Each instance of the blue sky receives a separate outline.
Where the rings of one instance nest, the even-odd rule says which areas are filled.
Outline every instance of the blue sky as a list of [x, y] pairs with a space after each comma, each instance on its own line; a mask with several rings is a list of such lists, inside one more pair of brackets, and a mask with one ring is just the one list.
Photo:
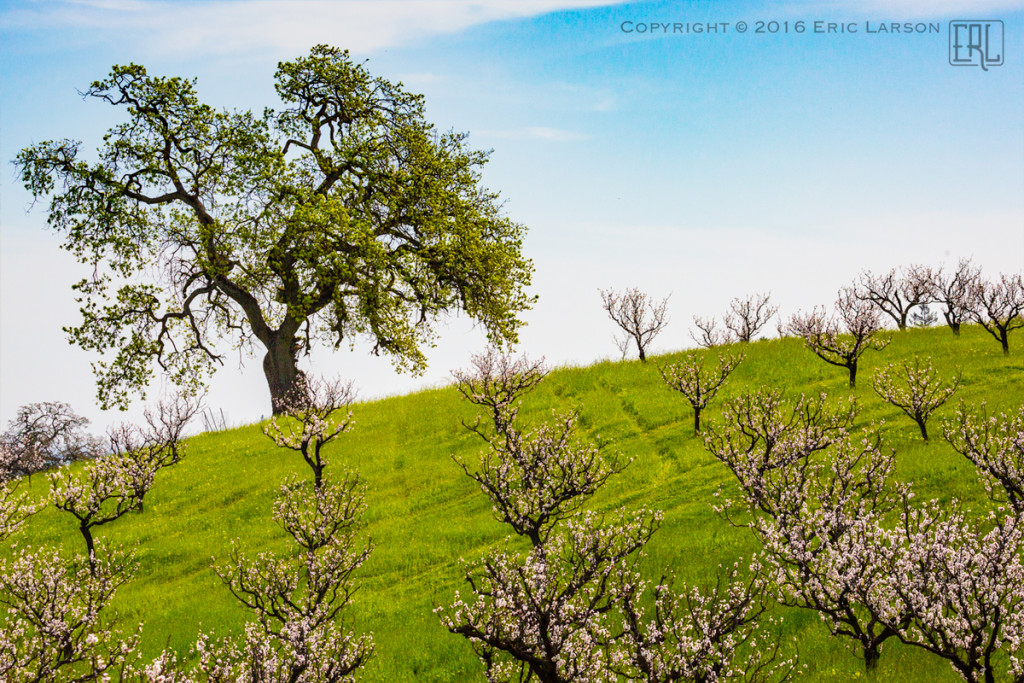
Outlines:
[[[116, 63], [141, 62], [153, 73], [197, 77], [200, 96], [219, 108], [273, 107], [272, 72], [277, 61], [301, 55], [319, 41], [347, 47], [373, 71], [426, 95], [428, 117], [441, 128], [468, 131], [474, 147], [494, 150], [484, 176], [488, 186], [503, 193], [507, 213], [530, 229], [526, 250], [537, 266], [534, 291], [540, 298], [522, 334], [522, 349], [556, 363], [579, 364], [617, 355], [597, 288], [637, 286], [670, 299], [670, 324], [657, 345], [664, 350], [688, 346], [691, 316], [718, 314], [732, 297], [769, 289], [786, 314], [831, 300], [863, 267], [878, 270], [913, 262], [941, 264], [972, 255], [990, 275], [1024, 268], [1024, 2], [959, 0], [608, 3], [589, 0], [402, 0], [161, 2], [43, 0], [8, 3], [0, 12], [0, 181], [0, 422], [5, 424], [19, 405], [36, 400], [66, 400], [101, 426], [122, 418], [96, 410], [88, 354], [68, 346], [60, 327], [78, 322], [69, 286], [81, 273], [45, 228], [45, 207], [31, 209], [10, 161], [22, 146], [68, 136], [93, 147], [116, 120], [114, 110], [76, 95]], [[440, 338], [425, 377], [400, 376], [363, 346], [335, 353], [320, 348], [311, 358], [318, 372], [354, 377], [364, 396], [376, 396], [444, 382], [484, 341], [465, 319], [453, 319]], [[217, 374], [208, 402], [239, 423], [260, 418], [268, 402], [259, 360], [242, 356]], [[988, 69], [948, 64], [949, 19], [1002, 20], [1006, 63]], [[730, 24], [714, 34], [625, 33], [622, 22]], [[939, 24], [939, 33], [867, 33], [891, 22]], [[853, 23], [857, 33], [814, 34], [814, 21]], [[775, 20], [780, 33], [756, 33], [757, 22]]]

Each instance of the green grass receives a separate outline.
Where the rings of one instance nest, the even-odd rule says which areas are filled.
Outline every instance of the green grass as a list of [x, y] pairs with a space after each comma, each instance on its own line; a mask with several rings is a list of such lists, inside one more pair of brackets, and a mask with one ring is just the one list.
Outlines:
[[[373, 633], [377, 651], [361, 677], [366, 681], [482, 681], [482, 670], [466, 641], [445, 631], [431, 610], [462, 588], [460, 558], [476, 559], [504, 538], [507, 529], [492, 518], [489, 501], [449, 458], [452, 453], [472, 456], [481, 444], [459, 424], [476, 413], [451, 387], [355, 406], [355, 428], [330, 446], [331, 470], [358, 470], [367, 490], [366, 532], [375, 550], [359, 573], [361, 584], [346, 618], [357, 631]], [[237, 605], [210, 567], [227, 556], [232, 539], [248, 552], [287, 549], [287, 537], [269, 517], [275, 490], [289, 473], [309, 474], [297, 453], [276, 448], [257, 425], [190, 438], [185, 461], [159, 474], [143, 514], [131, 515], [99, 530], [104, 539], [135, 548], [139, 564], [138, 576], [118, 594], [114, 606], [127, 626], [145, 620], [143, 648], [150, 657], [167, 645], [185, 652], [200, 628], [222, 634], [240, 631], [249, 614]], [[704, 423], [718, 419], [723, 400], [768, 385], [790, 394], [826, 392], [834, 398], [856, 395], [863, 407], [858, 424], [884, 419], [887, 442], [897, 449], [899, 478], [914, 482], [920, 498], [961, 499], [970, 506], [987, 504], [972, 466], [940, 438], [939, 420], [952, 414], [958, 398], [998, 411], [1014, 409], [1024, 401], [1021, 338], [1008, 357], [982, 329], [967, 326], [959, 339], [943, 328], [899, 332], [887, 349], [864, 356], [855, 391], [848, 388], [845, 370], [824, 364], [794, 339], [753, 342], [742, 347], [746, 357], [701, 419]], [[749, 556], [756, 548], [748, 533], [732, 528], [710, 508], [713, 493], [732, 478], [692, 434], [692, 413], [684, 398], [664, 386], [655, 365], [676, 359], [672, 353], [649, 362], [600, 363], [590, 367], [555, 369], [525, 402], [522, 414], [527, 423], [544, 419], [552, 408], [578, 408], [586, 431], [614, 440], [613, 448], [635, 461], [592, 499], [594, 509], [651, 507], [665, 511], [665, 522], [649, 545], [645, 566], [653, 579], [668, 567], [683, 581], [710, 581], [718, 564]], [[924, 445], [913, 422], [874, 394], [870, 380], [876, 367], [915, 355], [930, 356], [942, 377], [962, 372], [963, 388], [931, 421], [932, 444]], [[810, 681], [845, 681], [865, 675], [853, 649], [833, 638], [815, 614], [797, 610], [780, 610], [786, 639], [794, 639]], [[947, 664], [913, 649], [886, 644], [876, 681], [959, 681]], [[18, 545], [62, 544], [79, 552], [81, 542], [68, 516], [49, 508], [33, 518]], [[46, 478], [34, 477], [31, 490], [43, 494]]]

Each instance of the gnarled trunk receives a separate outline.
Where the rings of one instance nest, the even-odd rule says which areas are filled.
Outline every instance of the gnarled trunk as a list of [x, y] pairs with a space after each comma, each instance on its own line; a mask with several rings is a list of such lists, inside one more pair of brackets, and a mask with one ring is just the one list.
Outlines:
[[263, 361], [263, 368], [271, 395], [272, 413], [276, 415], [285, 413], [289, 402], [295, 398], [291, 393], [297, 382], [304, 378], [304, 374], [297, 368], [297, 354], [298, 348], [294, 337], [286, 337], [282, 336], [275, 336], [267, 346], [267, 352]]

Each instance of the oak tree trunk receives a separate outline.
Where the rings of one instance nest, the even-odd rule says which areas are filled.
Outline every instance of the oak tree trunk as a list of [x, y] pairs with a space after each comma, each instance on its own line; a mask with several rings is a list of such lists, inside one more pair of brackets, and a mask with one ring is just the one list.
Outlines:
[[304, 376], [297, 366], [297, 345], [294, 337], [276, 336], [267, 347], [267, 352], [263, 361], [263, 366], [271, 396], [272, 410], [273, 415], [283, 414], [290, 398], [289, 394], [296, 385], [297, 381]]

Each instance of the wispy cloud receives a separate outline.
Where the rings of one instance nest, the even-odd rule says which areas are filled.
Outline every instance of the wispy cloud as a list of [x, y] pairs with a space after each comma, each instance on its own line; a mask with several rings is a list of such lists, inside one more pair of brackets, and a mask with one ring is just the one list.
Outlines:
[[0, 15], [0, 25], [4, 30], [81, 29], [124, 37], [154, 51], [170, 54], [226, 54], [256, 52], [294, 53], [319, 42], [341, 45], [362, 53], [405, 44], [433, 35], [454, 33], [477, 24], [538, 15], [554, 11], [616, 4], [616, 0], [329, 0], [226, 0], [174, 2], [167, 0], [48, 0], [9, 9]]
[[495, 138], [521, 140], [530, 139], [551, 142], [570, 142], [588, 139], [588, 136], [580, 132], [550, 127], [532, 126], [505, 130], [483, 131], [477, 131], [477, 135], [484, 137], [490, 136]]
[[849, 13], [881, 19], [894, 18], [904, 19], [949, 17], [955, 19], [960, 15], [964, 18], [999, 18], [993, 14], [1002, 11], [1015, 11], [1024, 10], [1024, 0], [849, 0], [842, 2], [831, 0], [791, 0], [788, 4], [788, 9], [840, 13]]

